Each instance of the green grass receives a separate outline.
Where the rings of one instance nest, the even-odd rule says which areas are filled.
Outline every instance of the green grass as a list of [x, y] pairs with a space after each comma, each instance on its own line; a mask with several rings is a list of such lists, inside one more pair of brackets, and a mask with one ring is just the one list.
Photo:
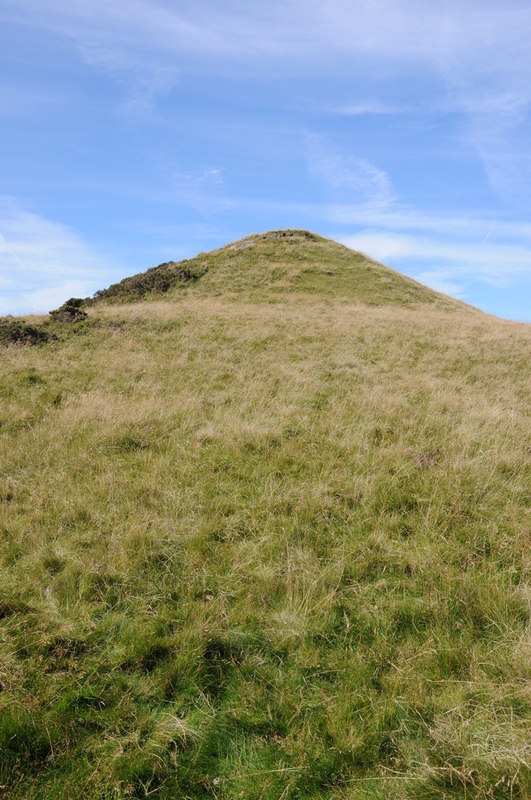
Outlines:
[[45, 324], [55, 338], [36, 346], [11, 345], [0, 350], [0, 792], [9, 800], [155, 798], [272, 800], [452, 798], [528, 798], [531, 792], [529, 764], [529, 327], [497, 320], [430, 291], [336, 245], [300, 232], [288, 237], [261, 236], [197, 258], [190, 269], [203, 265], [202, 276], [147, 295], [139, 304], [124, 295], [90, 305], [85, 322]]
[[440, 307], [455, 308], [457, 303], [377, 263], [360, 253], [356, 253], [336, 243], [306, 231], [286, 230], [252, 235], [220, 249], [178, 263], [169, 262], [123, 281], [97, 293], [95, 297], [96, 302], [135, 302], [142, 298], [159, 298], [167, 294], [178, 296], [186, 292], [192, 296], [223, 296], [274, 301], [285, 295], [286, 291], [317, 295], [321, 299], [342, 298], [372, 305], [392, 304], [396, 305], [435, 304]]

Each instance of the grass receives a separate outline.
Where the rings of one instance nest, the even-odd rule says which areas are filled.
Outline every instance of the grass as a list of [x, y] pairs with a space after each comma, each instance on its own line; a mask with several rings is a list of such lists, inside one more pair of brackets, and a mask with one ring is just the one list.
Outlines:
[[0, 350], [0, 795], [13, 800], [160, 798], [273, 800], [407, 798], [527, 798], [531, 793], [529, 738], [529, 326], [497, 320], [420, 287], [337, 246], [299, 233], [291, 237], [257, 238], [199, 257], [204, 274], [136, 303], [95, 302], [81, 324], [48, 323], [56, 337], [35, 347], [15, 345]]

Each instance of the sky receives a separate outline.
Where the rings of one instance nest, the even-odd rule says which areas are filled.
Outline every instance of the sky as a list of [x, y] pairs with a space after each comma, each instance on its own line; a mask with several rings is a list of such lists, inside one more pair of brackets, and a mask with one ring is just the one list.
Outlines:
[[0, 314], [47, 312], [71, 296], [87, 296], [117, 280], [168, 260], [180, 260], [252, 233], [275, 228], [306, 228], [344, 243], [432, 287], [505, 318], [531, 321], [531, 4], [526, 0], [315, 0], [90, 0], [0, 0]]

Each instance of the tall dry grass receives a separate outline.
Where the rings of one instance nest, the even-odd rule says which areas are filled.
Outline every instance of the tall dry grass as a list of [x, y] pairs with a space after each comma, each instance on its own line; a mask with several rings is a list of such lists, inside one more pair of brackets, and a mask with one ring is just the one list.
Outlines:
[[202, 295], [194, 290], [168, 301], [92, 308], [84, 332], [40, 348], [7, 348], [0, 354], [0, 651], [0, 795], [11, 798], [284, 798], [526, 798], [531, 792], [529, 772], [529, 326], [504, 322], [465, 308], [374, 306], [294, 291], [272, 298]]

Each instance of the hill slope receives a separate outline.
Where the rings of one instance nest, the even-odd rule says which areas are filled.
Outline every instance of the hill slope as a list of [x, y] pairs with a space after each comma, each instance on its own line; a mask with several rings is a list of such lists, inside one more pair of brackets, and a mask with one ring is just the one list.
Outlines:
[[102, 294], [77, 323], [51, 322], [55, 338], [37, 346], [11, 345], [0, 350], [0, 791], [9, 800], [82, 798], [244, 798], [248, 800], [408, 798], [524, 798], [529, 796], [529, 505], [529, 327], [497, 320], [437, 294], [311, 233], [280, 237], [275, 231], [161, 271], [190, 270], [162, 291], [152, 284], [135, 304], [128, 285]]

